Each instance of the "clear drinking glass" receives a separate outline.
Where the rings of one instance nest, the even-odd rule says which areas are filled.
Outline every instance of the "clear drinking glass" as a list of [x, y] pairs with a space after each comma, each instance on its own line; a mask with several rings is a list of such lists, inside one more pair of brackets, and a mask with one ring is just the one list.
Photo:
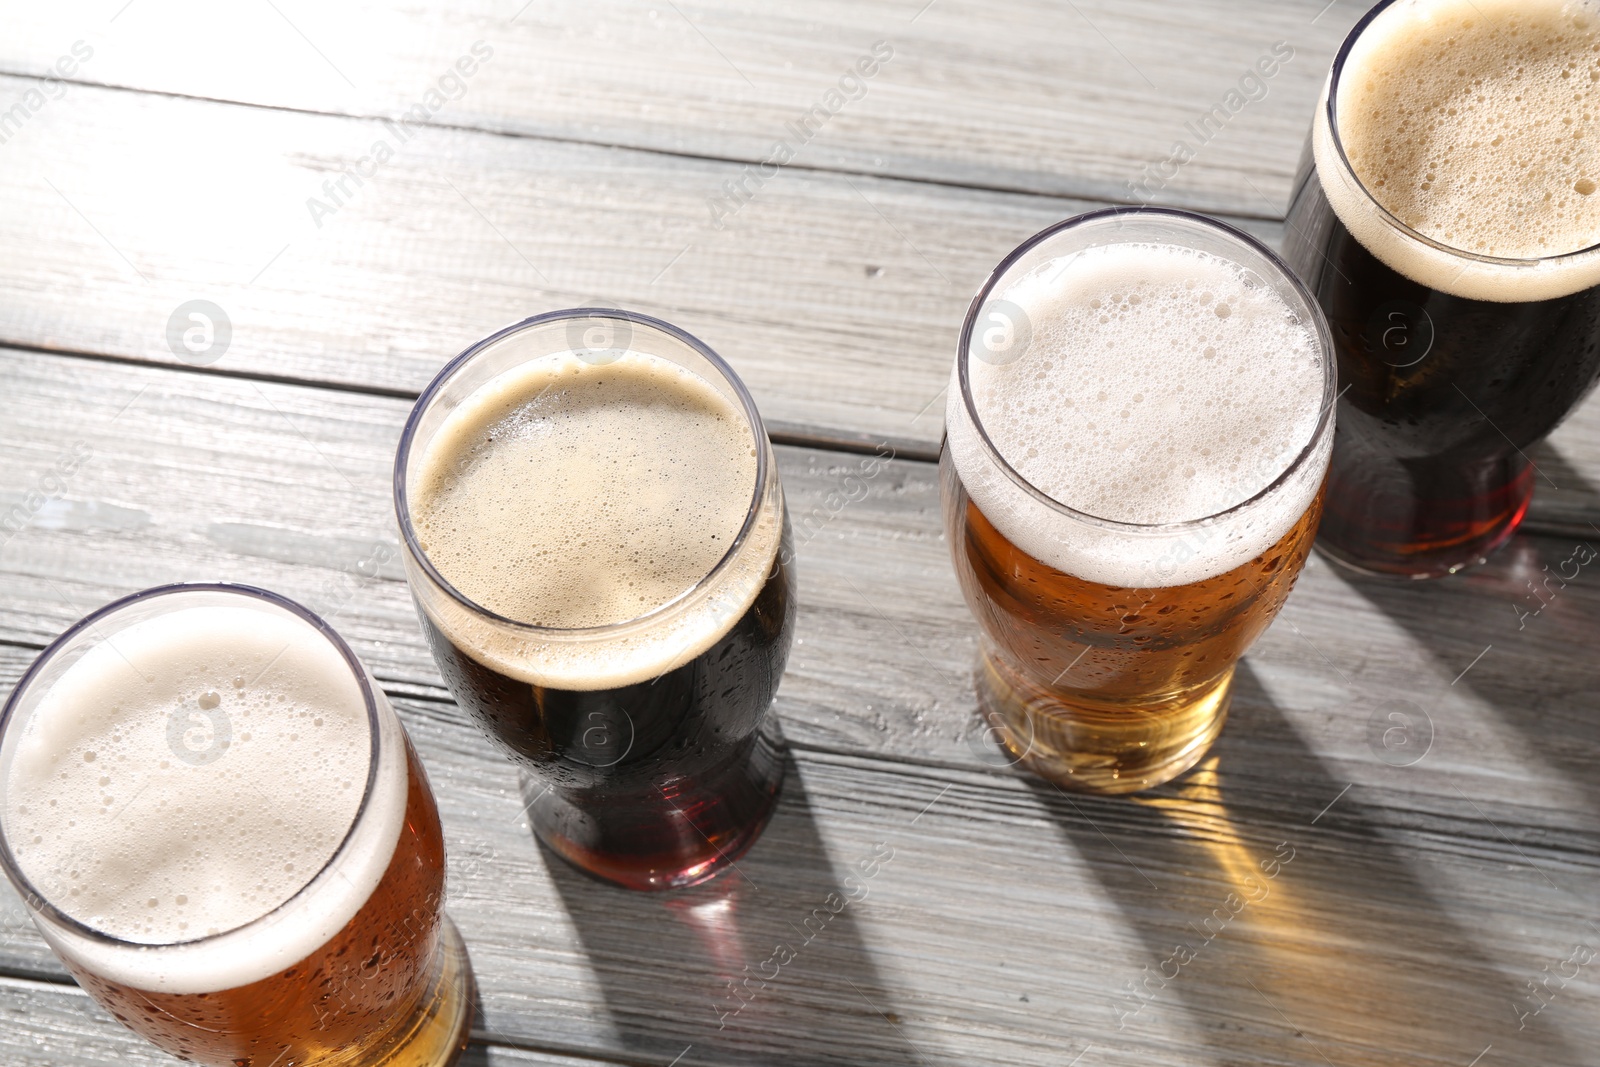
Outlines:
[[1392, 20], [1440, 6], [1424, 0], [1384, 0], [1358, 23], [1338, 53], [1314, 122], [1285, 226], [1285, 258], [1303, 278], [1330, 322], [1343, 387], [1319, 549], [1332, 559], [1362, 573], [1406, 579], [1437, 578], [1483, 562], [1515, 533], [1531, 503], [1536, 476], [1527, 454], [1591, 394], [1600, 373], [1600, 247], [1534, 259], [1499, 258], [1451, 247], [1406, 225], [1374, 197], [1352, 166], [1340, 128], [1341, 98], [1348, 67], [1370, 41], [1393, 28]]
[[[976, 675], [981, 713], [1015, 759], [1070, 790], [1109, 794], [1135, 792], [1169, 781], [1199, 761], [1223, 728], [1236, 662], [1278, 614], [1314, 542], [1334, 424], [1335, 375], [1325, 323], [1310, 296], [1274, 254], [1241, 231], [1188, 212], [1133, 207], [1099, 212], [1063, 222], [1029, 239], [998, 266], [970, 306], [953, 375], [941, 472], [946, 530], [962, 593], [984, 632]], [[1073, 509], [1029, 482], [992, 441], [973, 387], [974, 365], [982, 360], [1012, 375], [1033, 375], [1048, 360], [1073, 360], [1083, 353], [1072, 344], [1052, 349], [1038, 341], [1058, 325], [1035, 319], [1009, 297], [1014, 285], [1093, 249], [1132, 245], [1131, 256], [1158, 256], [1163, 248], [1202, 252], [1242, 268], [1253, 284], [1279, 296], [1292, 320], [1310, 334], [1319, 368], [1320, 415], [1311, 434], [1286, 455], [1262, 456], [1264, 489], [1226, 511], [1190, 521], [1152, 525], [1108, 520]], [[1066, 398], [1041, 391], [1030, 403], [1067, 412]], [[1042, 435], [1031, 442], [1040, 451], [1060, 446]]]
[[[792, 644], [796, 583], [784, 499], [769, 438], [751, 397], [733, 370], [705, 344], [667, 322], [611, 309], [579, 309], [542, 315], [508, 327], [474, 345], [442, 370], [418, 401], [399, 445], [395, 471], [395, 500], [411, 589], [436, 662], [456, 699], [525, 771], [531, 823], [541, 841], [581, 870], [627, 888], [650, 890], [693, 884], [717, 874], [755, 842], [774, 808], [783, 777], [785, 752], [776, 718], [768, 714]], [[644, 354], [691, 373], [723, 397], [756, 464], [742, 527], [714, 566], [662, 606], [624, 622], [576, 628], [539, 625], [498, 614], [461, 592], [431, 560], [414, 518], [417, 487], [452, 414], [476, 395], [541, 360], [565, 359], [582, 379], [607, 372], [628, 355]], [[483, 554], [575, 551], [548, 531], [531, 526], [516, 533], [517, 544], [482, 543]], [[474, 462], [466, 455], [437, 458], [450, 464]], [[593, 500], [626, 511], [629, 500]], [[654, 545], [639, 551], [671, 551], [672, 545]]]
[[[334, 1067], [441, 1067], [454, 1061], [467, 1043], [471, 1012], [471, 973], [462, 941], [444, 912], [445, 851], [437, 810], [425, 773], [387, 699], [344, 641], [314, 613], [270, 592], [243, 586], [188, 584], [151, 589], [112, 603], [74, 625], [42, 653], [20, 681], [0, 716], [0, 862], [53, 951], [88, 993], [129, 1028], [175, 1056], [216, 1067], [255, 1063]], [[275, 896], [260, 887], [285, 863]]]

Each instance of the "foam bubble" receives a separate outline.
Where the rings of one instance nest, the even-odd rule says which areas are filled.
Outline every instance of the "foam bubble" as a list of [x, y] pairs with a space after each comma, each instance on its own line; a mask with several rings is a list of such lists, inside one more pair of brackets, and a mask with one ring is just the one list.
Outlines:
[[310, 954], [349, 921], [386, 871], [404, 813], [404, 760], [386, 759], [368, 816], [370, 847], [344, 859], [333, 888], [264, 932], [248, 927], [298, 894], [326, 867], [349, 832], [366, 790], [371, 752], [370, 728], [361, 691], [341, 654], [308, 623], [275, 609], [211, 605], [187, 607], [133, 624], [87, 652], [61, 674], [9, 733], [3, 814], [7, 838], [24, 875], [58, 910], [94, 930], [133, 944], [169, 946], [237, 932], [187, 955], [145, 956], [68, 936], [65, 948], [100, 973], [142, 988], [205, 991], [235, 987], [269, 975]]
[[[1008, 362], [968, 362], [973, 401], [990, 442], [1016, 473], [1059, 504], [1108, 523], [1153, 526], [1207, 520], [1256, 497], [1288, 470], [1315, 435], [1323, 410], [1324, 374], [1317, 335], [1278, 294], [1240, 266], [1210, 253], [1167, 245], [1132, 243], [1099, 247], [1046, 262], [996, 295], [1022, 311], [1032, 330], [1023, 358]], [[948, 412], [949, 446], [965, 488], [988, 518], [1019, 548], [1060, 570], [1110, 586], [1143, 587], [1184, 584], [1227, 571], [1264, 552], [1291, 529], [1310, 505], [1322, 480], [1319, 465], [1268, 502], [1182, 551], [1183, 538], [1158, 533], [1118, 534], [1064, 517], [1026, 494], [988, 462], [955, 380]]]
[[[523, 363], [480, 387], [452, 413], [429, 444], [408, 500], [419, 543], [436, 569], [467, 598], [500, 616], [530, 625], [565, 630], [628, 623], [676, 602], [714, 570], [736, 541], [749, 511], [757, 480], [757, 444], [741, 408], [701, 377], [661, 357], [631, 351], [600, 365], [564, 352]], [[709, 648], [752, 604], [771, 567], [782, 531], [781, 496], [768, 495], [750, 539], [702, 609], [665, 622], [621, 643], [510, 642], [483, 632], [464, 632], [439, 619], [459, 644], [502, 673], [561, 688], [598, 689], [649, 679]]]
[[[1352, 49], [1338, 84], [1338, 133], [1351, 167], [1372, 198], [1409, 228], [1448, 248], [1486, 257], [1529, 261], [1567, 255], [1600, 245], [1600, 4], [1567, 0], [1401, 0], [1373, 21]], [[1323, 104], [1314, 141], [1324, 186], [1337, 213], [1368, 249], [1398, 271], [1430, 287], [1472, 298], [1507, 301], [1549, 299], [1600, 283], [1600, 258], [1586, 256], [1540, 268], [1479, 266], [1438, 253], [1374, 216], [1362, 193], [1342, 175]]]

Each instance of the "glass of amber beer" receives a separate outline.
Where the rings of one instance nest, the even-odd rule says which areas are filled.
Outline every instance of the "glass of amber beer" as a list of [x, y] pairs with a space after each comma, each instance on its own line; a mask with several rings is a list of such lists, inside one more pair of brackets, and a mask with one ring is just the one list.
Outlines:
[[0, 719], [0, 861], [48, 944], [82, 986], [118, 1020], [174, 1056], [213, 1067], [293, 1064], [297, 1067], [440, 1067], [453, 1062], [468, 1042], [471, 973], [459, 936], [444, 913], [445, 856], [440, 823], [425, 773], [388, 701], [343, 640], [316, 615], [274, 594], [240, 585], [174, 585], [129, 596], [85, 617], [40, 655], [13, 692]]
[[1589, 0], [1386, 0], [1359, 22], [1334, 61], [1288, 215], [1284, 255], [1316, 295], [1330, 323], [1344, 385], [1319, 550], [1359, 572], [1409, 579], [1443, 576], [1482, 562], [1512, 536], [1528, 510], [1537, 477], [1528, 453], [1589, 395], [1600, 375], [1600, 51], [1600, 4]]
[[753, 401], [731, 368], [703, 343], [665, 322], [620, 310], [587, 309], [541, 315], [491, 335], [445, 367], [419, 400], [401, 440], [395, 468], [395, 498], [410, 585], [437, 664], [457, 700], [522, 768], [531, 828], [549, 848], [588, 874], [631, 889], [650, 890], [695, 884], [724, 869], [755, 842], [774, 808], [785, 768], [782, 738], [770, 709], [792, 640], [796, 596], [783, 496], [770, 443]]
[[1325, 323], [1308, 293], [1272, 252], [1238, 230], [1187, 212], [1133, 207], [1099, 212], [1063, 222], [1030, 239], [999, 265], [971, 305], [952, 378], [941, 472], [947, 536], [961, 587], [983, 631], [976, 681], [981, 713], [1013, 758], [1065, 788], [1100, 794], [1132, 793], [1167, 782], [1199, 762], [1223, 727], [1235, 664], [1281, 609], [1308, 555], [1317, 526], [1334, 424], [1335, 374]]

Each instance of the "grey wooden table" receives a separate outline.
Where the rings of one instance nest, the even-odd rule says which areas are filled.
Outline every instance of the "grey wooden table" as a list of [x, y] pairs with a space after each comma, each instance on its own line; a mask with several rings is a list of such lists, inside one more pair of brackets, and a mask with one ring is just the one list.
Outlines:
[[[960, 318], [979, 280], [1023, 236], [1089, 206], [1133, 199], [1212, 210], [1275, 242], [1313, 103], [1332, 54], [1363, 0], [660, 0], [461, 0], [399, 6], [344, 0], [5, 2], [0, 9], [0, 674], [6, 686], [65, 625], [111, 597], [170, 580], [237, 579], [278, 589], [332, 618], [392, 694], [431, 771], [449, 839], [451, 912], [468, 939], [483, 997], [470, 1065], [866, 1064], [1594, 1066], [1600, 1037], [1600, 567], [1590, 565], [1535, 616], [1530, 585], [1600, 538], [1600, 406], [1580, 411], [1535, 458], [1543, 478], [1528, 527], [1490, 567], [1418, 589], [1351, 581], [1315, 558], [1283, 616], [1241, 667], [1232, 722], [1213, 757], [1181, 782], [1137, 800], [1074, 799], [1010, 770], [975, 725], [970, 667], [976, 639], [946, 559], [935, 474], [945, 380]], [[778, 816], [738, 873], [676, 896], [634, 897], [587, 881], [539, 853], [522, 816], [516, 777], [450, 701], [422, 642], [398, 565], [388, 486], [392, 452], [411, 399], [447, 357], [494, 328], [534, 312], [600, 301], [664, 316], [702, 336], [737, 366], [770, 419], [801, 544], [799, 640], [777, 704], [794, 756]], [[116, 1025], [70, 983], [8, 889], [0, 891], [0, 1064], [170, 1063]], [[895, 858], [748, 1003], [731, 993], [880, 844]], [[232, 327], [199, 356], [169, 342], [169, 319], [193, 299], [217, 304]], [[1409, 767], [1372, 742], [1370, 721], [1399, 705], [1432, 741]], [[1248, 76], [1282, 41], [1294, 54], [1267, 80]], [[1203, 144], [1189, 125], [1217, 107], [1226, 122]], [[1245, 876], [1266, 870], [1265, 892], [1236, 907]], [[1164, 166], [1181, 140], [1196, 151], [1182, 168]]]

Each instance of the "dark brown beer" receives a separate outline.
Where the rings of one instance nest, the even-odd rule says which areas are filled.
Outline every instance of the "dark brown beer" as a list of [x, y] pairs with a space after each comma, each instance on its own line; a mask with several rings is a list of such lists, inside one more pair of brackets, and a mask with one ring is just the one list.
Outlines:
[[1589, 247], [1600, 241], [1600, 198], [1595, 195], [1600, 160], [1586, 135], [1595, 103], [1600, 6], [1540, 0], [1402, 0], [1381, 5], [1359, 25], [1340, 54], [1291, 203], [1285, 238], [1285, 257], [1313, 290], [1328, 318], [1338, 353], [1342, 394], [1321, 545], [1333, 559], [1364, 571], [1403, 577], [1435, 577], [1481, 562], [1512, 535], [1526, 513], [1537, 478], [1527, 455], [1587, 396], [1600, 376], [1600, 274]]
[[[1527, 454], [1589, 395], [1600, 376], [1600, 290], [1588, 289], [1561, 299], [1527, 303], [1472, 301], [1411, 281], [1369, 253], [1334, 214], [1314, 173], [1307, 172], [1297, 189], [1285, 243], [1286, 256], [1319, 297], [1335, 338], [1343, 388], [1321, 543], [1330, 555], [1359, 569], [1400, 576], [1430, 576], [1482, 561], [1514, 533], [1528, 509], [1537, 479]], [[1318, 235], [1315, 245], [1299, 235]]]
[[[642, 317], [559, 313], [503, 335], [532, 349], [530, 357], [487, 343], [445, 371], [419, 404], [401, 451], [401, 519], [408, 532], [408, 573], [435, 660], [456, 699], [524, 769], [529, 822], [545, 845], [590, 874], [629, 888], [658, 889], [695, 883], [726, 867], [756, 840], [775, 806], [785, 766], [781, 735], [768, 713], [786, 662], [796, 610], [783, 499], [760, 420], [730, 370], [686, 336]], [[629, 341], [598, 356], [574, 343], [595, 331]]]
[[796, 611], [789, 564], [779, 563], [747, 612], [713, 646], [689, 662], [649, 681], [609, 690], [566, 690], [541, 686], [497, 672], [454, 645], [431, 621], [423, 619], [430, 646], [447, 684], [488, 733], [534, 774], [526, 789], [529, 815], [546, 844], [582, 869], [629, 888], [652, 889], [693, 882], [742, 855], [757, 838], [773, 810], [784, 773], [782, 740], [767, 712], [784, 671]]

